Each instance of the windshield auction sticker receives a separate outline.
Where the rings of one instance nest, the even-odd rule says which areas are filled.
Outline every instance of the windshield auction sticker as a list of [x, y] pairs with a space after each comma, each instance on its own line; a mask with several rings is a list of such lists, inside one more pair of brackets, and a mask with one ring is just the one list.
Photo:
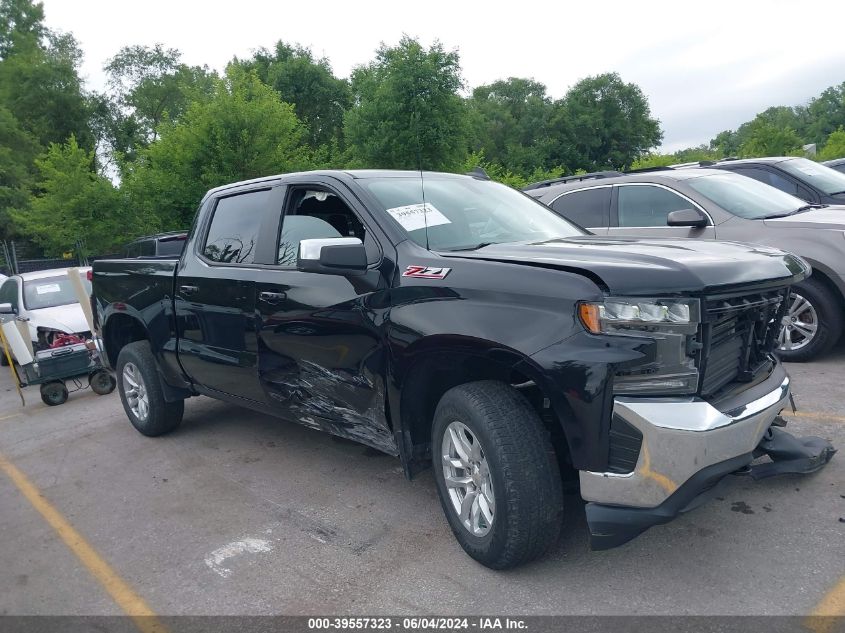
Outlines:
[[406, 231], [412, 231], [434, 226], [442, 225], [451, 223], [449, 219], [430, 203], [420, 203], [387, 209], [387, 211]]
[[59, 284], [55, 283], [45, 284], [36, 286], [36, 292], [38, 295], [45, 294], [60, 292], [61, 288]]

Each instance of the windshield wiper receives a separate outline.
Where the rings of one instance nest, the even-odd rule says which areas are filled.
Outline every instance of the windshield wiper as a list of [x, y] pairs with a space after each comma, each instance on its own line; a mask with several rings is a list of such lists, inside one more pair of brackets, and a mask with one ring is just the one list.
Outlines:
[[785, 213], [779, 214], [764, 215], [762, 219], [772, 219], [786, 217], [814, 209], [823, 208], [829, 205], [812, 204], [808, 204], [800, 207], [794, 210]]
[[459, 248], [449, 249], [449, 252], [470, 251], [478, 250], [487, 246], [494, 244], [494, 242], [481, 242], [481, 243], [467, 247], [463, 247]]

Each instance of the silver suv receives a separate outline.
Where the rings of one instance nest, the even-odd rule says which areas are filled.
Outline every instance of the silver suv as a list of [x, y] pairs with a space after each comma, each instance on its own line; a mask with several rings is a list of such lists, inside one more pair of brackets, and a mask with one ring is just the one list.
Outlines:
[[721, 170], [698, 168], [658, 168], [625, 174], [618, 172], [599, 172], [537, 183], [525, 188], [525, 192], [548, 205], [559, 214], [599, 235], [626, 237], [681, 237], [725, 240], [772, 246], [800, 255], [812, 265], [814, 271], [811, 277], [794, 287], [788, 313], [784, 318], [779, 341], [779, 353], [787, 361], [806, 361], [828, 351], [842, 335], [845, 304], [845, 206], [812, 204], [751, 178]]

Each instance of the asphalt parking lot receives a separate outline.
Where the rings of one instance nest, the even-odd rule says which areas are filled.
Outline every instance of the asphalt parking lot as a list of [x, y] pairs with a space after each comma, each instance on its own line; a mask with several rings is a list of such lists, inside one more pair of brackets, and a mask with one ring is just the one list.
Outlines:
[[[183, 426], [172, 435], [152, 440], [137, 433], [126, 419], [116, 393], [100, 397], [88, 391], [72, 394], [65, 406], [43, 406], [35, 388], [26, 390], [27, 406], [23, 410], [5, 368], [0, 386], [0, 614], [119, 614], [133, 595], [158, 614], [506, 614], [804, 614], [845, 609], [845, 450], [821, 472], [807, 477], [785, 476], [760, 482], [734, 476], [721, 497], [670, 524], [653, 529], [623, 547], [604, 552], [590, 552], [581, 500], [567, 496], [566, 527], [558, 547], [542, 561], [505, 573], [485, 569], [463, 554], [444, 521], [430, 472], [408, 483], [395, 459], [319, 433], [204, 398], [189, 400]], [[812, 364], [789, 366], [800, 414], [787, 416], [792, 433], [820, 435], [845, 448], [845, 345], [832, 355]]]

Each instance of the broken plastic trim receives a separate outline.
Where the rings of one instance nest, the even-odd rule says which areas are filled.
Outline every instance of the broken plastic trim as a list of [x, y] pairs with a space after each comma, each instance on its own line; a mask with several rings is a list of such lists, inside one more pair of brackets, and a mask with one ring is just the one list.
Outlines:
[[754, 453], [755, 458], [767, 454], [773, 461], [760, 464], [753, 464], [742, 474], [747, 474], [756, 480], [783, 474], [808, 474], [818, 471], [828, 463], [837, 451], [830, 442], [820, 437], [810, 436], [799, 438], [779, 428], [772, 426], [767, 431]]
[[[707, 467], [696, 473], [674, 493], [658, 506], [649, 508], [604, 505], [588, 501], [585, 508], [587, 521], [591, 534], [591, 546], [593, 550], [605, 550], [620, 546], [653, 526], [667, 523], [681, 514], [696, 508], [713, 496], [718, 485], [722, 484], [729, 474], [750, 475], [754, 480], [782, 474], [808, 474], [819, 470], [829, 462], [836, 451], [829, 441], [816, 437], [797, 438], [776, 426], [771, 426], [752, 454], [741, 455]], [[752, 459], [767, 454], [773, 462], [756, 465], [749, 465]], [[783, 423], [783, 419], [777, 418], [773, 424]]]

